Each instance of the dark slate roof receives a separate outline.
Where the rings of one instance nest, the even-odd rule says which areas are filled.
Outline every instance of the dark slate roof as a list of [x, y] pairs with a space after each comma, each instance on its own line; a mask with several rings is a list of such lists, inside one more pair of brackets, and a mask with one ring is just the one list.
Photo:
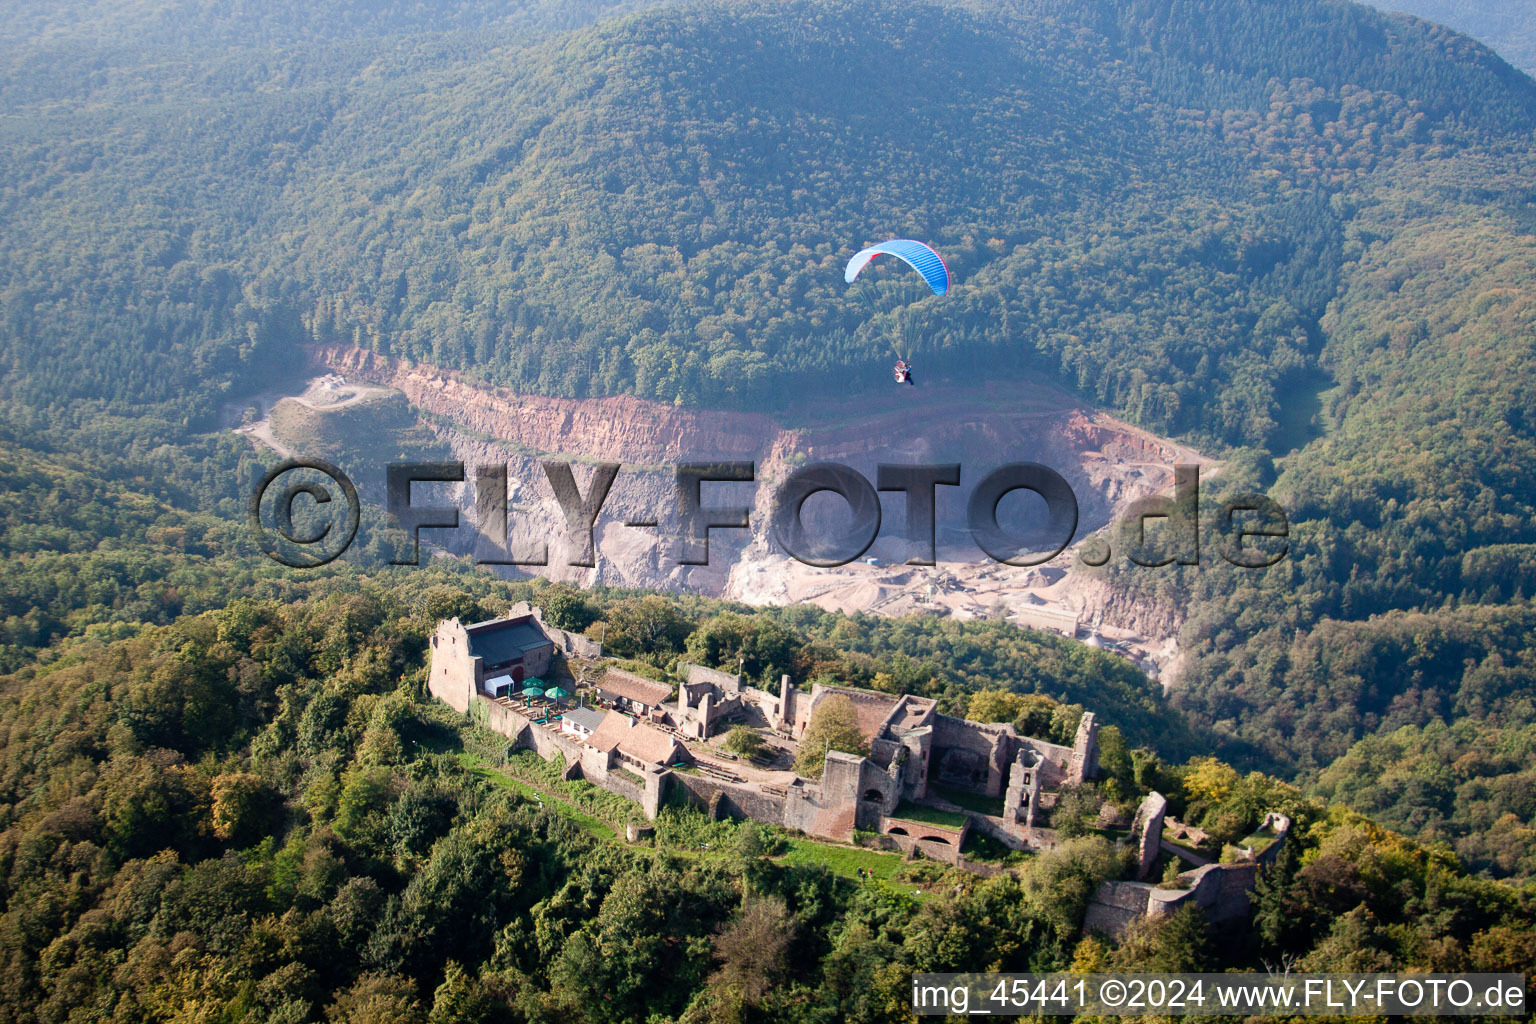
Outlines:
[[595, 731], [601, 724], [605, 716], [605, 712], [590, 708], [582, 707], [563, 712], [563, 718], [589, 731]]
[[514, 619], [493, 620], [467, 627], [470, 655], [482, 658], [487, 666], [499, 665], [521, 658], [527, 650], [553, 644], [529, 615]]

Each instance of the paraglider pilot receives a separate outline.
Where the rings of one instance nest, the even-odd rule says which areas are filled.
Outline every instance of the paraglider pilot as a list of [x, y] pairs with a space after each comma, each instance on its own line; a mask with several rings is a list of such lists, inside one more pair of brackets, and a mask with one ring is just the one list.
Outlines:
[[[936, 250], [924, 243], [910, 239], [893, 239], [862, 250], [850, 259], [845, 268], [844, 278], [846, 283], [852, 284], [863, 269], [878, 255], [887, 254], [897, 257], [918, 273], [935, 296], [944, 296], [949, 289], [951, 282], [948, 267]], [[904, 352], [898, 351], [898, 359], [893, 369], [895, 382], [911, 385], [915, 384], [911, 366], [904, 357]]]

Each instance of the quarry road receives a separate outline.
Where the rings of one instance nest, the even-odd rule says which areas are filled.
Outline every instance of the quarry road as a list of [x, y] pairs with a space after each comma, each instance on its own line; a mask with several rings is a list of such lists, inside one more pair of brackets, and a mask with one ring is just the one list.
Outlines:
[[361, 404], [371, 399], [391, 394], [393, 389], [377, 385], [362, 383], [349, 383], [336, 374], [323, 374], [307, 381], [297, 394], [289, 394], [277, 389], [240, 404], [247, 408], [254, 405], [262, 411], [261, 418], [251, 423], [234, 427], [234, 432], [241, 434], [272, 450], [284, 458], [294, 457], [295, 450], [278, 437], [272, 426], [271, 412], [278, 402], [284, 400], [291, 401], [318, 412], [329, 412]]

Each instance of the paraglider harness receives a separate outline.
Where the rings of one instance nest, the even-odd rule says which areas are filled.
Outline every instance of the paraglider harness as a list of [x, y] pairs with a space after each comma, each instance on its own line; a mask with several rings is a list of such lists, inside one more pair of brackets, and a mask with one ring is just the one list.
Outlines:
[[898, 359], [893, 370], [894, 378], [897, 383], [904, 383], [910, 385], [916, 384], [912, 377], [912, 367], [904, 360]]

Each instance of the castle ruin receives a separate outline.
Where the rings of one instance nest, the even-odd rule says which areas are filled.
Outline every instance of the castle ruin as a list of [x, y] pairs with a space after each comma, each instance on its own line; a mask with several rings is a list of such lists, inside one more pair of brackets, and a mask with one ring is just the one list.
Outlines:
[[[519, 602], [501, 619], [467, 625], [454, 618], [440, 623], [432, 636], [428, 687], [433, 696], [507, 739], [509, 750], [533, 750], [546, 760], [563, 759], [565, 779], [579, 778], [634, 801], [653, 819], [665, 800], [681, 800], [717, 817], [751, 818], [831, 841], [850, 842], [856, 830], [877, 834], [876, 845], [988, 873], [988, 867], [967, 863], [961, 851], [971, 834], [984, 835], [1014, 850], [1041, 850], [1056, 845], [1055, 832], [1044, 824], [1063, 787], [1094, 779], [1099, 768], [1096, 715], [1084, 712], [1071, 747], [1021, 735], [1009, 724], [987, 724], [938, 713], [933, 699], [817, 683], [805, 691], [783, 676], [778, 695], [747, 684], [741, 676], [684, 662], [675, 699], [670, 686], [606, 664], [590, 688], [607, 707], [539, 708], [517, 701], [515, 687], [549, 673], [559, 654], [600, 664], [602, 646], [586, 637], [551, 627], [536, 608]], [[1258, 872], [1277, 855], [1292, 826], [1288, 817], [1272, 812], [1259, 829], [1273, 838], [1265, 849], [1242, 851], [1237, 863], [1215, 863], [1165, 834], [1165, 822], [1176, 826], [1175, 839], [1191, 830], [1167, 817], [1167, 800], [1155, 791], [1142, 800], [1128, 837], [1135, 859], [1135, 881], [1104, 881], [1088, 905], [1084, 929], [1120, 936], [1136, 919], [1161, 917], [1192, 903], [1217, 925], [1243, 919]], [[819, 704], [837, 695], [850, 701], [867, 756], [828, 750], [820, 780], [751, 763], [708, 742], [738, 724], [753, 729], [781, 758], [797, 749]], [[1195, 865], [1169, 884], [1150, 881], [1158, 862]]]
[[[805, 691], [785, 677], [777, 695], [749, 685], [739, 676], [697, 665], [681, 665], [683, 680], [673, 700], [668, 686], [609, 666], [594, 689], [614, 710], [565, 725], [518, 700], [514, 687], [546, 673], [557, 651], [591, 660], [602, 655], [592, 640], [549, 627], [536, 608], [521, 603], [504, 618], [468, 625], [453, 619], [440, 623], [432, 637], [428, 690], [448, 705], [508, 738], [512, 749], [532, 749], [547, 759], [564, 758], [567, 778], [578, 777], [635, 800], [653, 818], [665, 797], [679, 798], [717, 816], [749, 817], [834, 841], [851, 841], [856, 829], [880, 834], [884, 845], [960, 864], [961, 847], [973, 830], [1021, 851], [1055, 845], [1044, 816], [1063, 786], [1083, 782], [1097, 773], [1097, 724], [1093, 714], [1084, 714], [1072, 747], [1020, 735], [1010, 724], [986, 724], [940, 713], [933, 699], [818, 683]], [[819, 781], [787, 771], [760, 770], [707, 743], [732, 725], [748, 724], [781, 750], [795, 750], [819, 704], [835, 695], [848, 698], [869, 753], [865, 757], [829, 750]]]

